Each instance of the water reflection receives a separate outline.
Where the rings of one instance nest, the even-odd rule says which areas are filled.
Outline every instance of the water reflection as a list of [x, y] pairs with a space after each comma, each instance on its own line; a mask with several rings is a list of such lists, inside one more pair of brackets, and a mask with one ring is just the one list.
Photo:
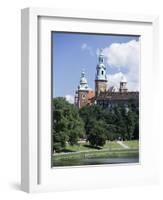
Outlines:
[[55, 160], [53, 163], [54, 168], [56, 166], [72, 166], [89, 165], [94, 165], [109, 164], [113, 164], [130, 163], [139, 163], [139, 158], [137, 157], [135, 158], [93, 158], [83, 159], [77, 160], [79, 159], [65, 160]]

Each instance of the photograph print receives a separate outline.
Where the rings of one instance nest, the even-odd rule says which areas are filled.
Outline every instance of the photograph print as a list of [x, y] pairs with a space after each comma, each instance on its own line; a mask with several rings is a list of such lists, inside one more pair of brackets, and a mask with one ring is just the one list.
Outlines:
[[80, 166], [89, 165], [103, 165], [116, 164], [139, 163], [139, 151], [140, 147], [139, 142], [139, 113], [139, 90], [140, 86], [139, 82], [140, 60], [140, 36], [136, 35], [119, 35], [107, 34], [60, 32], [52, 32], [52, 111], [52, 167]]

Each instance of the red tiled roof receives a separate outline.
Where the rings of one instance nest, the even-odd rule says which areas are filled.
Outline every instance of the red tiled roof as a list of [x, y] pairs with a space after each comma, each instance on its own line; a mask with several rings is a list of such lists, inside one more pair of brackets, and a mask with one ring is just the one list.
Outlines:
[[94, 97], [95, 96], [95, 92], [93, 91], [89, 91], [88, 94], [88, 99], [90, 99]]

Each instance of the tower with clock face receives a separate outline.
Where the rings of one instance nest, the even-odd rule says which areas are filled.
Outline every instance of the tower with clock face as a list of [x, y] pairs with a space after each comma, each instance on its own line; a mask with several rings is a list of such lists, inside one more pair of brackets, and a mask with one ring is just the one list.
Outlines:
[[100, 93], [101, 92], [106, 92], [107, 90], [107, 83], [106, 68], [104, 64], [104, 56], [103, 51], [104, 50], [100, 49], [100, 55], [99, 53], [98, 63], [96, 69], [95, 87], [95, 93], [97, 97]]
[[81, 74], [80, 81], [80, 83], [78, 87], [78, 100], [77, 104], [78, 108], [80, 108], [86, 105], [87, 105], [88, 101], [88, 97], [89, 89], [86, 77], [85, 78], [85, 73], [84, 70]]

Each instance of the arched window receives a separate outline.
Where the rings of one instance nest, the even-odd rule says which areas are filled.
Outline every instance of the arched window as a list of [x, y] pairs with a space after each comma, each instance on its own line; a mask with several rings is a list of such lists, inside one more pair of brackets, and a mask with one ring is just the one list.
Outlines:
[[86, 95], [84, 93], [82, 96], [82, 99], [86, 99]]
[[103, 69], [101, 73], [102, 73], [103, 76], [104, 72]]

